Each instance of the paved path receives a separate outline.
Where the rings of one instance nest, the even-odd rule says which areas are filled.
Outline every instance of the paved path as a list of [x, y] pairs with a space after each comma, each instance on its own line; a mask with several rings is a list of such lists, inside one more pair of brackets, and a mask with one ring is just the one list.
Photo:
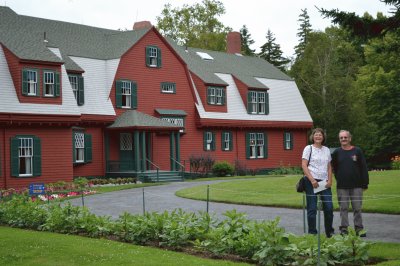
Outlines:
[[[224, 181], [180, 182], [159, 186], [145, 187], [145, 210], [149, 212], [158, 211], [156, 212], [169, 211], [178, 208], [188, 212], [206, 211], [206, 202], [186, 199], [175, 196], [175, 192], [181, 189], [195, 186], [215, 183]], [[98, 215], [106, 215], [116, 218], [125, 211], [131, 213], [143, 213], [143, 191], [141, 187], [136, 189], [124, 190], [90, 196], [85, 198], [85, 206], [89, 208], [92, 212]], [[296, 209], [277, 208], [269, 207], [251, 206], [209, 202], [209, 212], [214, 214], [220, 218], [225, 211], [235, 209], [239, 212], [247, 213], [249, 219], [262, 220], [271, 220], [278, 216], [281, 218], [280, 225], [290, 232], [297, 234], [303, 234], [303, 211]], [[392, 215], [365, 213], [363, 215], [364, 225], [367, 230], [367, 240], [400, 243], [400, 215]], [[334, 226], [337, 233], [339, 222], [339, 213], [335, 211], [334, 218]], [[70, 201], [75, 205], [81, 205], [81, 199], [77, 198]], [[321, 212], [321, 221], [323, 221], [323, 215]], [[348, 218], [352, 221], [352, 215]]]

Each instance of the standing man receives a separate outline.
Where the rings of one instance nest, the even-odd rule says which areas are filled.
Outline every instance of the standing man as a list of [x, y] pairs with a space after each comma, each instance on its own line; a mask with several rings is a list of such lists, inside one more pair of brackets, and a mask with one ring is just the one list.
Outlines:
[[351, 135], [349, 131], [345, 130], [341, 130], [339, 133], [339, 139], [341, 146], [334, 151], [332, 155], [332, 163], [337, 185], [337, 193], [340, 210], [341, 224], [339, 228], [342, 234], [346, 234], [348, 233], [347, 229], [349, 225], [348, 215], [349, 203], [350, 201], [351, 203], [354, 214], [354, 225], [356, 232], [362, 237], [366, 237], [365, 233], [360, 234], [360, 231], [364, 229], [363, 224], [361, 211], [362, 207], [363, 190], [368, 189], [369, 179], [368, 171], [365, 158], [361, 149], [358, 147], [351, 145]]

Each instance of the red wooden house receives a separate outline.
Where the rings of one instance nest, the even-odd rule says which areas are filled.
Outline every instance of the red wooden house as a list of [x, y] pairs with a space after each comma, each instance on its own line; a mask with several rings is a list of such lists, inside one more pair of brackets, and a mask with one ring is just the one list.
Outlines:
[[142, 176], [154, 170], [178, 172], [186, 162], [186, 171], [189, 171], [188, 159], [192, 155], [209, 154], [217, 161], [241, 162], [249, 168], [274, 168], [283, 165], [300, 165], [300, 154], [307, 141], [307, 131], [312, 125], [312, 120], [294, 81], [289, 77], [264, 60], [240, 55], [240, 34], [230, 33], [227, 39], [228, 53], [181, 47], [164, 37], [148, 22], [136, 23], [132, 31], [118, 31], [19, 15], [7, 7], [0, 7], [0, 188], [24, 187], [33, 182], [44, 182], [69, 181], [78, 176]]

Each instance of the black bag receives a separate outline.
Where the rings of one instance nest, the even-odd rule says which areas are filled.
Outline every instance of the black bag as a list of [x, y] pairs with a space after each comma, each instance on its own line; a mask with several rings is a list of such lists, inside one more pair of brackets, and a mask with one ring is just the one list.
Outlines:
[[296, 187], [296, 191], [300, 193], [306, 192], [305, 191], [305, 185], [306, 179], [305, 181], [305, 176], [303, 176], [303, 178], [302, 176], [298, 182], [297, 181]]
[[[305, 185], [306, 180], [304, 179], [308, 178], [306, 176], [302, 176], [299, 180], [296, 185], [296, 191], [300, 193], [306, 192], [305, 191], [306, 183]], [[309, 158], [307, 166], [309, 165], [311, 157], [312, 149], [311, 144], [310, 146], [310, 150], [311, 148]]]

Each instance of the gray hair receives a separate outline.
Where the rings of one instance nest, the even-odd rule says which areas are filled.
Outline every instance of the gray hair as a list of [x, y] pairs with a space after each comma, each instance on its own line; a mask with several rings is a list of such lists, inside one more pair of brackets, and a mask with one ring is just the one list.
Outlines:
[[338, 135], [340, 135], [340, 133], [344, 133], [342, 132], [347, 133], [347, 134], [351, 139], [352, 137], [351, 133], [347, 130], [340, 130]]

